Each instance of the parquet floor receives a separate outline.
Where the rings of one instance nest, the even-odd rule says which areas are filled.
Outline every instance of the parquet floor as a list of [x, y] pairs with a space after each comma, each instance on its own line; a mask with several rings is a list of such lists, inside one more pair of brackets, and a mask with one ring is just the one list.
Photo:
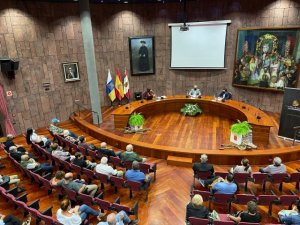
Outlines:
[[[185, 213], [185, 207], [190, 198], [189, 195], [190, 188], [193, 181], [193, 174], [191, 168], [176, 167], [167, 165], [165, 160], [152, 158], [148, 158], [149, 161], [158, 163], [157, 178], [156, 182], [151, 185], [149, 193], [149, 199], [147, 203], [144, 202], [144, 195], [135, 193], [133, 199], [129, 201], [128, 193], [128, 189], [120, 190], [119, 194], [114, 194], [113, 188], [109, 186], [105, 186], [104, 195], [104, 199], [108, 200], [112, 202], [117, 196], [121, 196], [121, 203], [129, 206], [133, 204], [135, 200], [139, 200], [139, 216], [141, 225], [184, 225]], [[0, 174], [18, 174], [21, 178], [22, 185], [27, 189], [28, 197], [28, 201], [30, 202], [36, 199], [40, 199], [41, 211], [52, 204], [54, 216], [59, 206], [59, 202], [55, 192], [48, 196], [46, 190], [40, 188], [34, 183], [30, 183], [27, 177], [21, 175], [12, 164], [2, 151], [0, 154], [4, 159], [1, 160], [7, 167], [0, 170]], [[92, 143], [98, 146], [100, 142], [89, 136], [84, 133], [69, 120], [60, 124], [62, 128], [71, 130], [78, 135], [86, 135], [88, 143]], [[21, 218], [22, 214], [21, 210], [14, 210], [11, 204], [7, 203], [0, 196], [0, 213], [5, 214], [13, 214]], [[259, 211], [264, 215], [263, 223], [277, 222], [277, 214], [279, 207], [275, 205], [272, 218], [267, 216], [267, 207], [259, 207]], [[287, 163], [288, 172], [295, 172], [296, 168], [300, 168], [300, 162], [293, 162]], [[283, 193], [288, 193], [289, 190], [295, 190], [295, 184], [284, 184], [284, 189]], [[261, 187], [254, 185], [250, 183], [249, 187], [257, 194], [261, 193]], [[225, 207], [214, 205], [211, 207], [221, 213], [226, 213]], [[215, 171], [227, 171], [231, 166], [215, 166]], [[276, 191], [278, 187], [268, 184], [266, 190], [273, 189], [278, 196], [282, 193]], [[25, 145], [25, 141], [24, 137], [17, 137], [15, 140], [16, 143]], [[51, 137], [46, 129], [40, 129], [36, 133]], [[233, 209], [239, 210], [245, 208], [234, 204]], [[252, 171], [257, 171], [260, 166], [254, 166]], [[95, 225], [97, 221], [92, 221]], [[25, 147], [29, 150], [29, 146]], [[96, 181], [94, 183], [100, 183]]]

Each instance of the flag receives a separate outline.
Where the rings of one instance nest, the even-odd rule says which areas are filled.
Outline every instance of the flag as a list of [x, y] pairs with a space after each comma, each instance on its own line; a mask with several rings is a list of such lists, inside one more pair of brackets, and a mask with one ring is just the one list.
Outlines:
[[119, 70], [117, 70], [116, 78], [115, 83], [115, 92], [116, 96], [119, 100], [120, 102], [124, 96], [123, 84], [122, 83], [121, 75]]
[[116, 99], [115, 89], [111, 74], [110, 70], [108, 70], [108, 73], [106, 87], [106, 93], [109, 97], [112, 102]]
[[130, 97], [130, 90], [129, 81], [126, 69], [125, 68], [124, 79], [124, 83], [123, 81], [124, 85], [124, 94], [127, 98], [128, 100]]

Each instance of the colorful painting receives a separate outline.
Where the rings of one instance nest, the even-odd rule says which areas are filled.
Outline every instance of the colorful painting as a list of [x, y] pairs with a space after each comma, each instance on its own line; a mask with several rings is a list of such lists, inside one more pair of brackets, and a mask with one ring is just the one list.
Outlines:
[[285, 87], [296, 87], [298, 76], [297, 65], [299, 61], [300, 55], [299, 43], [298, 40], [300, 36], [300, 29], [293, 28], [289, 29], [285, 28], [286, 29], [243, 29], [238, 31], [237, 47], [236, 52], [236, 57], [233, 80], [233, 86], [253, 88], [260, 88], [272, 90], [279, 90], [283, 91]]

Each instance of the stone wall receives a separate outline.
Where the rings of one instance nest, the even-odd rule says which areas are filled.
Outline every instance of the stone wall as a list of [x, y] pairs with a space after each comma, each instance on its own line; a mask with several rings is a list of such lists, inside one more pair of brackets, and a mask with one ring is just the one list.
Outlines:
[[[179, 3], [165, 4], [116, 4], [112, 5], [100, 4], [92, 4], [91, 8], [101, 104], [108, 105], [109, 101], [105, 93], [105, 86], [108, 68], [113, 72], [113, 78], [117, 68], [123, 71], [127, 67], [132, 92], [145, 90], [149, 86], [159, 95], [167, 95], [184, 94], [185, 90], [197, 84], [205, 95], [212, 95], [224, 87], [228, 87], [233, 93], [235, 99], [240, 100], [269, 111], [280, 112], [283, 93], [265, 92], [231, 87], [236, 44], [237, 29], [244, 27], [271, 27], [294, 26], [300, 24], [299, 9], [299, 4], [293, 1], [283, 0], [274, 1], [266, 0], [255, 0], [250, 2], [234, 0], [229, 1], [215, 0], [213, 1], [198, 1], [188, 2], [187, 7], [189, 21], [204, 21], [229, 19], [233, 21], [228, 28], [226, 47], [226, 64], [227, 70], [170, 70], [170, 31], [167, 24], [182, 21], [182, 7]], [[13, 97], [7, 97], [8, 103], [14, 125], [18, 133], [23, 132], [27, 127], [31, 126], [36, 128], [46, 126], [52, 118], [57, 117], [65, 121], [77, 107], [74, 103], [75, 99], [80, 99], [86, 106], [90, 105], [85, 61], [82, 40], [78, 3], [39, 3], [31, 1], [17, 1], [14, 6], [6, 1], [0, 1], [0, 57], [20, 58], [20, 68], [16, 75], [16, 80], [10, 81], [1, 75], [0, 80], [6, 90], [13, 90]], [[131, 76], [128, 41], [128, 36], [155, 35], [155, 49], [156, 71], [155, 75], [143, 76]], [[61, 63], [78, 61], [81, 81], [70, 83], [64, 83]], [[43, 86], [43, 82], [51, 82], [50, 90], [46, 92]]]

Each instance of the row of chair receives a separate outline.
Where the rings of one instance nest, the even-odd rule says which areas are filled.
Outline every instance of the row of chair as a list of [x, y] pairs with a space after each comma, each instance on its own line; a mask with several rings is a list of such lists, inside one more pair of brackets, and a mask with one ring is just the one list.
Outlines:
[[[234, 181], [237, 183], [243, 183], [245, 186], [245, 191], [247, 191], [248, 181], [250, 181], [254, 183], [255, 184], [261, 184], [263, 192], [265, 192], [266, 186], [266, 182], [269, 181], [273, 183], [274, 184], [279, 184], [279, 190], [282, 191], [284, 181], [289, 183], [294, 182], [296, 183], [296, 189], [299, 190], [300, 174], [299, 170], [298, 172], [293, 173], [289, 174], [285, 173], [278, 173], [270, 175], [271, 174], [256, 172], [251, 173], [253, 174], [247, 173], [234, 173]], [[209, 172], [205, 172], [197, 171], [194, 175], [194, 186], [195, 184], [195, 179], [206, 179], [212, 175], [212, 173], [208, 171]], [[215, 172], [214, 176], [219, 176], [225, 178], [227, 174], [226, 172]]]
[[200, 194], [202, 197], [204, 202], [209, 202], [209, 209], [211, 209], [211, 203], [213, 202], [221, 204], [225, 204], [228, 205], [228, 211], [230, 214], [231, 210], [231, 205], [232, 203], [242, 205], [248, 205], [246, 204], [250, 201], [254, 201], [259, 205], [267, 206], [269, 207], [268, 214], [270, 217], [272, 214], [272, 208], [273, 204], [285, 206], [288, 206], [289, 209], [291, 209], [293, 204], [296, 204], [299, 200], [299, 198], [294, 192], [290, 191], [290, 195], [282, 195], [278, 197], [277, 197], [273, 191], [271, 191], [271, 194], [267, 194], [259, 195], [256, 197], [252, 192], [245, 194], [227, 194], [213, 193], [209, 191], [205, 191], [192, 189], [190, 194], [191, 198], [196, 194]]

